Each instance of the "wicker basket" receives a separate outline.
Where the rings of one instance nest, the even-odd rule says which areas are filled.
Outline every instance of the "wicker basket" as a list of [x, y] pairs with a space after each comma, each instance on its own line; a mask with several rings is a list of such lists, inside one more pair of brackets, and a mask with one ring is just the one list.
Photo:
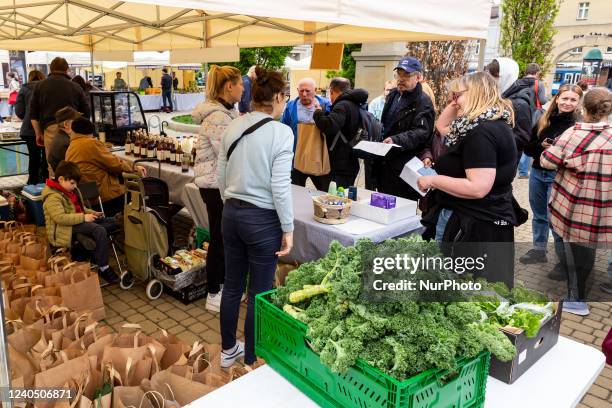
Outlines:
[[[314, 219], [319, 222], [326, 224], [339, 224], [347, 222], [350, 214], [350, 208], [353, 200], [330, 195], [322, 195], [320, 196], [313, 197], [314, 215]], [[330, 204], [330, 202], [343, 202], [340, 205]]]

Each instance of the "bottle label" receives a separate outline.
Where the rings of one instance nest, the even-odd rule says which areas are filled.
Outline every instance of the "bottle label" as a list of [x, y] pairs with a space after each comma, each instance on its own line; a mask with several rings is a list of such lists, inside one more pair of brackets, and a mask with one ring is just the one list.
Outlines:
[[153, 158], [155, 157], [155, 153], [154, 150], [148, 150], [147, 157], [149, 158]]
[[163, 158], [164, 152], [159, 150], [157, 152], [157, 159], [161, 161], [163, 160]]
[[177, 152], [176, 157], [176, 162], [177, 164], [181, 164], [182, 163], [183, 155], [184, 154], [178, 154]]
[[125, 154], [130, 154], [131, 152], [131, 145], [130, 143], [126, 143], [125, 146]]

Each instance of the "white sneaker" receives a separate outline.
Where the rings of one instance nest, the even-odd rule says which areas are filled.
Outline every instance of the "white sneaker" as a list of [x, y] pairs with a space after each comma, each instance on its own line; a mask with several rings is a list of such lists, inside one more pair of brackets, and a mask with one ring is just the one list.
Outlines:
[[234, 364], [236, 360], [244, 356], [244, 343], [237, 340], [235, 346], [230, 350], [223, 350], [220, 355], [220, 366], [223, 368], [229, 368]]
[[205, 308], [210, 311], [215, 312], [220, 312], [220, 307], [222, 295], [222, 291], [217, 292], [219, 293], [214, 294], [208, 293]]

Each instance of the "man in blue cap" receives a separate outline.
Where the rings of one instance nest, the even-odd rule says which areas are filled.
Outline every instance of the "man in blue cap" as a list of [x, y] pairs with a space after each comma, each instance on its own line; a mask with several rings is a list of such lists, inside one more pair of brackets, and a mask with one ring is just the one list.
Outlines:
[[386, 99], [381, 119], [383, 126], [384, 143], [397, 144], [401, 148], [393, 148], [382, 162], [378, 163], [375, 170], [379, 177], [380, 190], [385, 193], [413, 200], [421, 198], [420, 194], [413, 189], [401, 179], [400, 175], [405, 164], [419, 153], [428, 143], [432, 135], [435, 115], [435, 111], [431, 100], [423, 90], [418, 78], [422, 71], [420, 60], [410, 56], [405, 56], [399, 62], [395, 69], [395, 79], [397, 83], [397, 88], [390, 92]]

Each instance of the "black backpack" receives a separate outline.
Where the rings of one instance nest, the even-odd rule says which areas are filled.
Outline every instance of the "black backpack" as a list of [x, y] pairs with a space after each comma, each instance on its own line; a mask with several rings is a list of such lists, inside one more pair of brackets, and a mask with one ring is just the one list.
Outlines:
[[361, 141], [382, 142], [383, 138], [382, 133], [382, 123], [370, 112], [362, 107], [359, 107], [359, 127], [356, 132], [350, 140], [340, 131], [338, 133], [335, 137], [329, 150], [333, 151], [337, 143], [341, 139], [345, 144], [349, 144], [352, 148]]

